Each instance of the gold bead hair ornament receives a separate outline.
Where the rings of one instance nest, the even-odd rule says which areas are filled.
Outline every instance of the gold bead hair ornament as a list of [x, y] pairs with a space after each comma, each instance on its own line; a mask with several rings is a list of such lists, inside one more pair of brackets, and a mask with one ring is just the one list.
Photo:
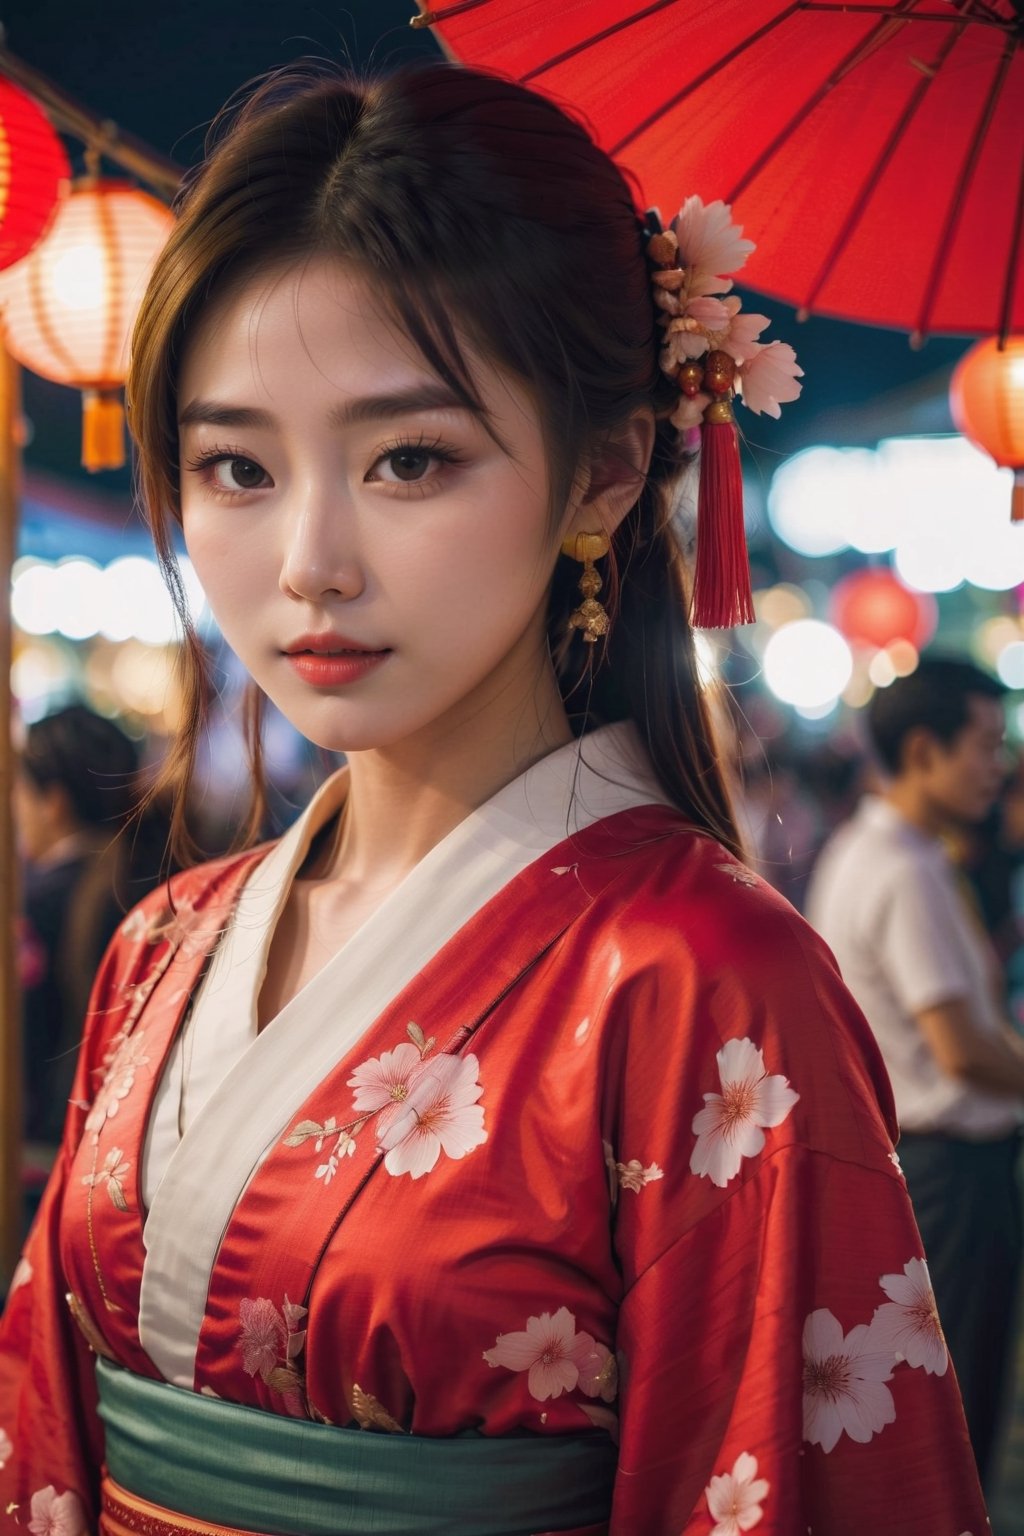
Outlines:
[[658, 209], [646, 213], [647, 252], [662, 333], [660, 365], [680, 389], [680, 399], [669, 419], [682, 434], [692, 434], [700, 448], [696, 563], [691, 620], [699, 628], [726, 627], [755, 620], [744, 528], [739, 436], [733, 410], [736, 396], [754, 413], [780, 416], [780, 405], [800, 396], [802, 372], [792, 347], [782, 342], [763, 343], [757, 340], [770, 322], [761, 314], [741, 314], [741, 300], [731, 293], [732, 275], [741, 268], [755, 247], [732, 221], [731, 208], [720, 200], [705, 206], [698, 196], [689, 197], [667, 230], [663, 229]]
[[592, 645], [610, 630], [610, 616], [596, 597], [604, 584], [593, 562], [608, 554], [610, 547], [609, 539], [605, 534], [584, 532], [567, 537], [561, 545], [562, 553], [582, 563], [584, 568], [578, 584], [583, 600], [570, 616], [569, 630], [579, 629], [585, 642]]

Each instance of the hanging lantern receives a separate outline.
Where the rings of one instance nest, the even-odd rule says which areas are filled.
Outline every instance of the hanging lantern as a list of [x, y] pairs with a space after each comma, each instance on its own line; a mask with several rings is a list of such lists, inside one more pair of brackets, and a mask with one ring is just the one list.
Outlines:
[[70, 177], [70, 167], [63, 144], [46, 116], [32, 98], [0, 76], [0, 270], [9, 267], [26, 256], [43, 235]]
[[19, 362], [46, 379], [83, 390], [83, 463], [88, 470], [122, 467], [125, 459], [123, 409], [120, 392], [126, 376], [130, 335], [153, 265], [174, 221], [168, 208], [152, 196], [125, 183], [89, 177], [75, 185], [59, 209], [49, 233], [24, 260], [0, 275], [0, 299], [8, 349]]
[[932, 594], [910, 592], [889, 569], [871, 568], [856, 572], [840, 580], [832, 591], [829, 608], [831, 621], [850, 643], [882, 649], [898, 641], [909, 642], [918, 652], [934, 635], [937, 624], [937, 605]]
[[999, 466], [1010, 468], [1014, 474], [1011, 508], [1013, 522], [1024, 522], [1024, 336], [1009, 336], [1002, 351], [995, 337], [976, 343], [958, 363], [951, 380], [950, 403], [954, 422], [961, 433], [991, 456]]

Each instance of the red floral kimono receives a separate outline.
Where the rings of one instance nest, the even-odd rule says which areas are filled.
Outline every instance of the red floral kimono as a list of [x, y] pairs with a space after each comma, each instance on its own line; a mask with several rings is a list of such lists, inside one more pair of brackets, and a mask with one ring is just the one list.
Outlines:
[[[254, 1011], [270, 932], [312, 837], [344, 796], [336, 776], [280, 845], [187, 872], [130, 914], [100, 970], [60, 1161], [15, 1278], [0, 1341], [0, 1531], [71, 1536], [94, 1530], [102, 1448], [90, 1350], [138, 1373], [279, 1414], [393, 1434], [611, 1434], [619, 1444], [612, 1536], [806, 1536], [980, 1536], [988, 1527], [957, 1393], [898, 1161], [889, 1088], [871, 1037], [827, 950], [781, 897], [664, 803], [617, 726], [587, 739], [581, 775], [571, 747], [551, 756], [462, 823], [313, 982], [257, 1036]], [[250, 1029], [227, 1066], [215, 1043]], [[191, 1103], [189, 1062], [210, 1080]]]

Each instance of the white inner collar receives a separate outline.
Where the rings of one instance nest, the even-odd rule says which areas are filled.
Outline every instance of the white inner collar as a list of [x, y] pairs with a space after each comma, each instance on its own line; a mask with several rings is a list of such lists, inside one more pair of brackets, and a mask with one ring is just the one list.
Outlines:
[[[656, 781], [632, 725], [603, 727], [545, 757], [470, 814], [420, 861], [373, 915], [259, 1034], [255, 1011], [275, 925], [314, 835], [343, 804], [347, 774], [343, 769], [321, 787], [302, 816], [250, 876], [197, 997], [187, 1033], [177, 1037], [154, 1100], [143, 1156], [143, 1198], [148, 1207], [139, 1327], [142, 1345], [166, 1379], [190, 1388], [211, 1273], [225, 1228], [246, 1185], [316, 1085], [348, 1053], [399, 992], [479, 910], [541, 854], [597, 821], [637, 806], [670, 803]], [[183, 1074], [187, 1075], [186, 1133], [178, 1140], [178, 1108]]]

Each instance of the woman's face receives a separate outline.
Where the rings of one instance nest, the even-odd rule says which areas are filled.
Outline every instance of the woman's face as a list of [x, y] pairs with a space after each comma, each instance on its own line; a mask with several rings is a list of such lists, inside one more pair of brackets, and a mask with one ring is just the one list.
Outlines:
[[328, 749], [350, 751], [384, 747], [473, 720], [479, 730], [552, 682], [545, 638], [545, 599], [559, 544], [559, 530], [550, 528], [548, 471], [539, 420], [524, 391], [503, 375], [481, 364], [476, 382], [500, 443], [447, 390], [375, 302], [367, 285], [337, 261], [318, 257], [270, 278], [263, 276], [212, 306], [190, 338], [179, 379], [182, 518], [187, 549], [224, 635], [258, 684], [305, 736]]

